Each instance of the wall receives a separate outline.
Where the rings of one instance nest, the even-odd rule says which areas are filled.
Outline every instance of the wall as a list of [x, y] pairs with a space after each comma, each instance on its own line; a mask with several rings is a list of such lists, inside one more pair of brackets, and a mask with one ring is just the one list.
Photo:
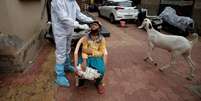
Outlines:
[[1, 11], [0, 16], [0, 23], [1, 21], [0, 26], [0, 32], [3, 32], [7, 33], [5, 32], [9, 33], [10, 30], [9, 25], [11, 28], [11, 24], [9, 19], [8, 18], [9, 16], [8, 15], [6, 2], [8, 1], [5, 0], [0, 0], [0, 13]]
[[41, 21], [41, 14], [43, 6], [44, 5], [41, 5], [44, 0], [0, 0], [0, 30], [0, 72], [5, 71], [9, 71], [7, 72], [14, 71], [20, 71], [26, 68], [27, 65], [29, 61], [33, 61], [35, 56], [37, 56], [38, 51], [41, 45], [42, 38], [41, 36], [41, 32], [43, 29], [45, 25], [43, 21]]
[[[4, 1], [4, 3], [0, 3], [0, 4], [6, 6], [0, 10], [5, 10], [3, 11], [7, 12], [6, 18], [0, 18], [2, 21], [2, 23], [6, 24], [4, 28], [1, 28], [0, 26], [0, 29], [2, 32], [11, 34], [19, 36], [19, 38], [25, 41], [29, 40], [33, 35], [30, 33], [32, 33], [36, 30], [39, 25], [40, 19], [41, 9], [41, 5], [40, 0], [31, 1], [29, 0], [24, 1], [18, 0], [1, 0], [1, 2]], [[10, 23], [10, 25], [8, 24], [7, 26], [7, 21], [11, 22]], [[28, 34], [29, 33], [31, 34]]]

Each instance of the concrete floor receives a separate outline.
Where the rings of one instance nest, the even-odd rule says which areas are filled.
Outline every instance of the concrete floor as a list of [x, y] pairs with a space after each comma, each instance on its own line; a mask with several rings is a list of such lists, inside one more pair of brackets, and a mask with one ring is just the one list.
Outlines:
[[192, 53], [192, 58], [196, 64], [196, 77], [191, 82], [185, 79], [189, 70], [188, 66], [182, 57], [177, 58], [177, 63], [175, 67], [167, 69], [163, 72], [158, 72], [158, 68], [168, 63], [170, 59], [170, 55], [167, 51], [160, 49], [156, 48], [153, 53], [153, 57], [158, 64], [158, 67], [143, 61], [143, 59], [146, 55], [147, 43], [147, 36], [145, 31], [137, 29], [136, 25], [132, 24], [128, 24], [126, 28], [122, 28], [117, 25], [119, 24], [114, 25], [109, 23], [107, 20], [97, 17], [97, 14], [92, 14], [98, 18], [97, 19], [101, 21], [104, 26], [111, 32], [111, 37], [107, 38], [107, 46], [109, 53], [109, 62], [106, 69], [106, 74], [104, 80], [106, 89], [106, 93], [102, 95], [97, 94], [96, 90], [92, 82], [87, 82], [84, 88], [80, 89], [75, 87], [75, 79], [73, 74], [68, 73], [67, 75], [70, 80], [71, 84], [70, 88], [57, 87], [54, 83], [54, 68], [55, 60], [54, 49], [51, 45], [47, 43], [41, 51], [39, 56], [31, 67], [22, 73], [6, 75], [1, 75], [0, 78], [1, 81], [0, 86], [0, 101], [135, 101], [200, 101], [201, 99], [195, 95], [189, 90], [186, 88], [195, 84], [201, 84], [201, 40], [194, 46]]

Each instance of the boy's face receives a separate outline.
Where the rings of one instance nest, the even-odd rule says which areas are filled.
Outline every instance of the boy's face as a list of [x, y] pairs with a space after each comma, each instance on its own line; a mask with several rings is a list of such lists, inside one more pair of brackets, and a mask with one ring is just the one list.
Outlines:
[[100, 28], [99, 24], [97, 23], [92, 23], [91, 26], [90, 26], [92, 31], [97, 30]]

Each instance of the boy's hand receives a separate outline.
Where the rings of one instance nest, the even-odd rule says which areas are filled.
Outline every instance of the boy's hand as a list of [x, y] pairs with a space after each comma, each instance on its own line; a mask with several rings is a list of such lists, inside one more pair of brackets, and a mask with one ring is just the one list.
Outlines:
[[83, 49], [84, 52], [88, 55], [92, 55], [93, 53], [93, 49], [89, 48], [90, 49]]
[[76, 66], [75, 68], [75, 75], [78, 76], [79, 76], [78, 70]]
[[88, 55], [92, 55], [93, 53], [93, 49], [89, 48], [90, 49], [83, 49], [83, 52], [87, 54]]
[[91, 49], [92, 48], [88, 49], [88, 54], [91, 55], [93, 54], [93, 50]]

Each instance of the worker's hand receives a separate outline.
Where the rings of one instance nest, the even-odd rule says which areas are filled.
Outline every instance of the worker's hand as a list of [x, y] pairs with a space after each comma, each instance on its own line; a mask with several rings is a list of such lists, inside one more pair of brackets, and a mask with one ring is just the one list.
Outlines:
[[96, 21], [102, 26], [102, 23], [98, 20], [93, 20]]
[[86, 24], [82, 24], [84, 25], [79, 25], [78, 28], [86, 30], [89, 30], [90, 29], [88, 25]]

